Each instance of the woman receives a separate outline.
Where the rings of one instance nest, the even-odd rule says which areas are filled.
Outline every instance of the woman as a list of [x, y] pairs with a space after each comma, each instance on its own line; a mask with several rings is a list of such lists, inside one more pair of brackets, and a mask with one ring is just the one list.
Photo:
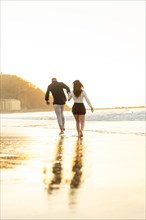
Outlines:
[[86, 111], [85, 106], [83, 102], [84, 97], [86, 101], [90, 107], [92, 112], [93, 112], [93, 108], [91, 103], [86, 93], [83, 89], [85, 88], [79, 80], [75, 80], [73, 83], [73, 90], [69, 95], [68, 101], [70, 101], [72, 97], [74, 101], [74, 103], [72, 107], [72, 112], [76, 121], [76, 128], [78, 133], [78, 137], [81, 138], [83, 137], [83, 132], [85, 121], [85, 117]]

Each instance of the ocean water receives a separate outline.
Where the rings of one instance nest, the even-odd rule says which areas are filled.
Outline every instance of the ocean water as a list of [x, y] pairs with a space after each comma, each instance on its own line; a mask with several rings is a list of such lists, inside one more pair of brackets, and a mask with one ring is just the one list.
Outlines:
[[[93, 113], [87, 110], [85, 126], [85, 131], [88, 131], [96, 133], [127, 133], [131, 134], [144, 135], [145, 133], [145, 127], [146, 113], [145, 108], [137, 108], [133, 109], [124, 109], [102, 110], [95, 110]], [[32, 112], [30, 113], [21, 113], [5, 114], [1, 114], [1, 128], [8, 128], [13, 127], [17, 128], [21, 127], [26, 128], [24, 127], [40, 129], [41, 128], [45, 129], [50, 127], [53, 129], [57, 129], [58, 125], [56, 120], [56, 116], [54, 112]], [[70, 111], [65, 111], [64, 114], [68, 131], [71, 130], [76, 130], [74, 117]], [[87, 125], [90, 124], [90, 126]]]
[[[125, 108], [121, 109], [117, 109], [101, 110], [94, 110], [93, 114], [91, 111], [87, 110], [86, 119], [88, 121], [142, 121], [146, 120], [146, 108]], [[33, 119], [43, 121], [51, 119], [52, 120], [56, 120], [56, 117], [54, 112], [30, 112], [28, 113], [21, 113], [1, 114], [1, 118], [4, 119], [14, 119], [29, 120]], [[66, 120], [73, 120], [73, 116], [71, 112], [72, 111], [65, 111], [65, 116]]]
[[65, 135], [60, 138], [55, 112], [41, 112], [1, 114], [1, 147], [0, 151], [1, 155], [1, 220], [8, 220], [53, 219], [95, 219], [99, 220], [103, 219], [130, 220], [145, 220], [145, 116], [145, 108], [134, 109], [124, 109], [102, 110], [94, 111], [94, 114], [87, 110], [83, 140], [78, 140], [76, 130], [75, 121], [71, 112], [64, 112], [66, 123], [66, 128]]

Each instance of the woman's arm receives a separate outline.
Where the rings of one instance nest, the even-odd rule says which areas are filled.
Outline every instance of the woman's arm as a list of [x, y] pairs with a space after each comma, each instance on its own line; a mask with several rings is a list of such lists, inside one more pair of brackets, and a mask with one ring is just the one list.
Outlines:
[[94, 110], [90, 101], [85, 91], [84, 92], [84, 97], [86, 101], [91, 109], [92, 113]]

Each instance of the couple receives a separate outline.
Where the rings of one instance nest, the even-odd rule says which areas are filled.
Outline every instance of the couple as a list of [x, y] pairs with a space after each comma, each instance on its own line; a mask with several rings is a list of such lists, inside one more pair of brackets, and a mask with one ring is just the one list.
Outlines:
[[85, 88], [79, 80], [75, 80], [73, 83], [73, 91], [71, 92], [69, 87], [65, 84], [62, 82], [58, 82], [56, 78], [52, 78], [52, 81], [50, 85], [49, 84], [45, 95], [46, 104], [50, 105], [49, 98], [50, 91], [52, 95], [54, 100], [53, 102], [54, 110], [56, 114], [58, 123], [60, 130], [60, 135], [64, 134], [65, 127], [65, 120], [63, 112], [65, 103], [66, 103], [66, 97], [64, 92], [64, 88], [65, 89], [68, 95], [68, 101], [70, 101], [72, 97], [74, 101], [74, 103], [72, 107], [72, 112], [74, 117], [76, 121], [76, 127], [79, 139], [83, 137], [83, 132], [85, 121], [85, 117], [86, 111], [85, 106], [83, 102], [84, 97], [86, 101], [90, 107], [92, 112], [93, 112], [93, 108], [91, 103], [86, 93], [83, 89]]

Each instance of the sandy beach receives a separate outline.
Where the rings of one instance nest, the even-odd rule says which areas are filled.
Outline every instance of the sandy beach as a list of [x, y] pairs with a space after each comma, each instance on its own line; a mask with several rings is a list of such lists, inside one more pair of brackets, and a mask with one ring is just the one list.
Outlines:
[[[99, 122], [93, 121], [87, 121], [85, 126], [84, 137], [81, 141], [76, 137], [75, 122], [71, 120], [66, 120], [66, 128], [65, 135], [60, 137], [58, 134], [58, 127], [55, 120], [50, 120], [46, 122], [47, 126], [44, 125], [41, 120], [36, 123], [36, 119], [29, 121], [33, 126], [22, 125], [18, 126], [19, 119], [13, 118], [12, 124], [10, 124], [10, 116], [2, 120], [3, 124], [1, 128], [1, 220], [42, 219], [79, 219], [130, 220], [145, 220], [145, 146], [144, 121], [115, 121], [103, 121]], [[136, 126], [139, 130], [134, 130]]]

